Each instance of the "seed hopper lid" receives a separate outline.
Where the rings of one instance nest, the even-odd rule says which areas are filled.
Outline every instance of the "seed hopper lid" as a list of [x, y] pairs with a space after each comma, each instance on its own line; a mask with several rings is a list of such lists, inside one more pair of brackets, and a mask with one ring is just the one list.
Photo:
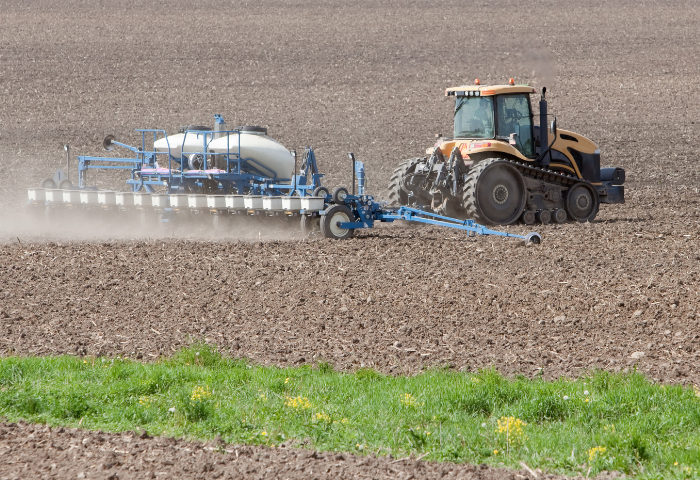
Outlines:
[[241, 132], [246, 133], [251, 133], [267, 135], [267, 128], [259, 126], [241, 126], [239, 127], [235, 128]]

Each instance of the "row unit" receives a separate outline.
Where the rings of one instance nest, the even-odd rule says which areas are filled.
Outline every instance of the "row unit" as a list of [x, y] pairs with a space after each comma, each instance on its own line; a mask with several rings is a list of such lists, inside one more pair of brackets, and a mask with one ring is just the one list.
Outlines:
[[325, 198], [308, 196], [301, 197], [285, 196], [241, 195], [169, 194], [165, 193], [159, 194], [106, 191], [29, 188], [28, 193], [29, 203], [75, 204], [90, 205], [152, 207], [159, 208], [195, 208], [249, 210], [300, 211], [314, 212], [324, 210]]

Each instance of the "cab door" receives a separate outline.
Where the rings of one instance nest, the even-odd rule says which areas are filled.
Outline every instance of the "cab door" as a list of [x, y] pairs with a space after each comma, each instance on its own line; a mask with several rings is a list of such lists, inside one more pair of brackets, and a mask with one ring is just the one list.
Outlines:
[[497, 96], [496, 108], [497, 116], [497, 125], [496, 132], [497, 138], [508, 139], [512, 133], [516, 133], [514, 147], [520, 151], [522, 155], [528, 158], [534, 158], [535, 154], [532, 115], [529, 96], [528, 94], [510, 94]]

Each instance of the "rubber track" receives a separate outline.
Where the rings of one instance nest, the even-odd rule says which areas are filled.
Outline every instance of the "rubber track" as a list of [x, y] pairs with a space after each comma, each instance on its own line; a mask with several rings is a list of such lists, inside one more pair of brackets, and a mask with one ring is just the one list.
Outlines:
[[402, 205], [401, 194], [402, 190], [401, 181], [411, 167], [424, 160], [419, 157], [408, 159], [401, 163], [394, 171], [390, 180], [388, 189], [389, 193], [388, 197], [390, 205]]
[[476, 167], [472, 168], [467, 175], [467, 179], [464, 184], [463, 191], [463, 205], [467, 213], [468, 217], [480, 222], [488, 223], [477, 214], [476, 203], [476, 184], [481, 173], [487, 166], [498, 161], [502, 161], [507, 162], [516, 167], [521, 174], [525, 177], [557, 184], [564, 186], [569, 186], [580, 183], [586, 183], [590, 184], [590, 182], [568, 175], [529, 165], [503, 158], [493, 158], [479, 162]]

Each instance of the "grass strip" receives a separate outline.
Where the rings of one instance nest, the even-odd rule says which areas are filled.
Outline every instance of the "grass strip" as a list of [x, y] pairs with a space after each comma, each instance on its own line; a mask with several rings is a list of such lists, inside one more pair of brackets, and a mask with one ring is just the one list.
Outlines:
[[640, 373], [619, 374], [597, 371], [576, 380], [562, 379], [552, 382], [523, 378], [507, 379], [490, 369], [474, 374], [435, 370], [412, 377], [387, 377], [369, 369], [350, 374], [336, 372], [328, 365], [284, 369], [258, 366], [222, 356], [207, 346], [194, 346], [153, 364], [120, 359], [60, 357], [0, 358], [0, 414], [9, 419], [110, 431], [144, 430], [153, 435], [167, 435], [208, 441], [218, 435], [228, 443], [306, 445], [315, 449], [402, 457], [413, 453], [427, 460], [481, 463], [519, 468], [519, 462], [550, 472], [587, 475], [614, 470], [647, 478], [700, 478], [700, 391], [696, 388], [652, 384]]

